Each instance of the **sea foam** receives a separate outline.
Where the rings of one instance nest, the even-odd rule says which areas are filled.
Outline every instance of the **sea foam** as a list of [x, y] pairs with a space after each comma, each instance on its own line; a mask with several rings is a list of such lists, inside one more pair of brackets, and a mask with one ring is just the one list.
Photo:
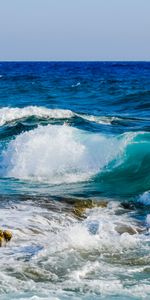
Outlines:
[[139, 202], [145, 205], [148, 205], [149, 207], [150, 203], [150, 191], [147, 191], [145, 192], [141, 195], [140, 196], [138, 200]]
[[[145, 287], [142, 291], [143, 283], [138, 283], [137, 292], [133, 289], [135, 268], [136, 268], [136, 276], [143, 270], [148, 259], [146, 255], [139, 263], [139, 251], [145, 251], [148, 246], [145, 240], [149, 240], [149, 236], [146, 237], [142, 234], [129, 235], [128, 233], [118, 234], [115, 229], [118, 222], [124, 224], [136, 226], [134, 218], [125, 213], [118, 214], [120, 207], [116, 202], [109, 202], [108, 207], [104, 208], [96, 208], [86, 211], [87, 218], [81, 221], [77, 220], [73, 214], [69, 214], [63, 210], [63, 204], [55, 202], [53, 207], [56, 210], [50, 209], [45, 205], [46, 199], [42, 198], [42, 202], [35, 203], [35, 199], [32, 201], [21, 201], [10, 208], [9, 210], [7, 206], [1, 209], [1, 220], [4, 225], [7, 218], [7, 226], [14, 226], [13, 233], [15, 234], [10, 247], [3, 249], [3, 254], [1, 258], [1, 267], [0, 278], [2, 288], [10, 293], [22, 293], [27, 291], [32, 295], [41, 295], [38, 299], [42, 299], [42, 295], [49, 296], [48, 300], [53, 298], [49, 293], [54, 290], [54, 295], [59, 297], [59, 293], [68, 291], [68, 286], [72, 293], [78, 289], [83, 292], [100, 294], [104, 296], [118, 293], [118, 286], [120, 295], [137, 295], [140, 288], [144, 299], [149, 285], [145, 283]], [[133, 284], [127, 288], [122, 283], [119, 279], [120, 274], [125, 278], [126, 274], [131, 277]], [[94, 234], [91, 230], [91, 226], [94, 226], [97, 221], [97, 230]], [[20, 276], [12, 276], [15, 274], [21, 274], [24, 280], [20, 280]], [[61, 297], [58, 299], [70, 299], [69, 295], [68, 297]], [[8, 261], [8, 254], [10, 258]]]

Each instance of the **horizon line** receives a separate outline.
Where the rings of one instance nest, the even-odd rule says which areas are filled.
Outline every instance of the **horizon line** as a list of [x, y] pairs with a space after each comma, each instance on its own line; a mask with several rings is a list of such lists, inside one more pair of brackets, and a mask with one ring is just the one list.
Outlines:
[[11, 62], [15, 62], [13, 63], [18, 62], [67, 62], [65, 63], [70, 62], [105, 62], [103, 63], [107, 62], [105, 63], [109, 62], [107, 63], [112, 62], [112, 63], [115, 62], [119, 62], [123, 63], [130, 62], [150, 62], [150, 60], [0, 60], [0, 63]]

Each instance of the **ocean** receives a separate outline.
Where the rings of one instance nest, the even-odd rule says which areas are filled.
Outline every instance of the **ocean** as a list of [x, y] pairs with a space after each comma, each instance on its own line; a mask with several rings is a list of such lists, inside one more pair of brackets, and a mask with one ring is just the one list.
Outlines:
[[4, 247], [0, 247], [0, 300], [17, 299], [84, 300], [132, 300], [150, 299], [150, 62], [0, 62], [0, 230], [9, 229], [13, 235], [12, 240]]

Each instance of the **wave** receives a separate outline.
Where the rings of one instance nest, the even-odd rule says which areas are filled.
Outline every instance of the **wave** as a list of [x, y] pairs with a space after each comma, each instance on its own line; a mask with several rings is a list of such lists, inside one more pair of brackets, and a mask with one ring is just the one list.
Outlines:
[[[7, 149], [2, 152], [1, 159], [1, 176], [14, 177], [24, 179], [31, 179], [45, 181], [52, 183], [76, 182], [81, 181], [88, 180], [93, 176], [97, 174], [109, 173], [108, 171], [104, 172], [104, 168], [116, 160], [115, 166], [122, 163], [124, 152], [127, 145], [131, 143], [136, 134], [132, 133], [125, 134], [118, 137], [107, 136], [100, 134], [87, 133], [87, 132], [65, 125], [61, 126], [53, 125], [48, 125], [45, 127], [41, 126], [29, 132], [22, 133], [9, 143]], [[113, 174], [115, 174], [115, 169], [112, 165]]]
[[84, 119], [88, 121], [93, 122], [99, 124], [110, 125], [115, 121], [119, 121], [124, 119], [118, 117], [112, 116], [101, 116], [87, 115], [79, 114], [77, 115]]
[[48, 125], [46, 126], [41, 126], [29, 132], [22, 133], [9, 143], [7, 149], [2, 152], [1, 159], [1, 167], [0, 172], [1, 176], [14, 177], [24, 179], [32, 179], [51, 182], [52, 183], [75, 182], [87, 180], [95, 174], [99, 172], [122, 151], [129, 137], [118, 140], [116, 137], [107, 137], [101, 134], [94, 134], [90, 133], [65, 125], [61, 126], [57, 125]]
[[15, 108], [5, 107], [0, 109], [0, 126], [2, 126], [8, 123], [25, 118], [28, 118], [34, 116], [40, 118], [50, 119], [48, 118], [56, 119], [65, 119], [73, 117], [74, 113], [73, 112], [69, 110], [57, 109], [50, 109], [42, 107], [32, 106], [26, 106], [28, 107], [20, 108]]
[[98, 133], [91, 133], [66, 125], [49, 125], [45, 126], [39, 126], [35, 129], [21, 133], [6, 146], [5, 150], [1, 151], [0, 160], [0, 176], [5, 177], [9, 177], [46, 182], [53, 184], [70, 183], [74, 183], [84, 181], [89, 181], [97, 185], [100, 191], [105, 192], [111, 191], [112, 194], [119, 194], [128, 195], [136, 194], [138, 195], [150, 190], [150, 175], [149, 171], [150, 161], [150, 134], [145, 132], [130, 132], [115, 136]]
[[43, 107], [33, 106], [29, 106], [22, 108], [4, 107], [0, 109], [0, 126], [11, 123], [11, 122], [18, 121], [32, 117], [34, 117], [48, 120], [53, 119], [70, 119], [74, 117], [77, 117], [87, 121], [97, 123], [95, 124], [100, 124], [109, 125], [116, 124], [124, 122], [128, 124], [130, 122], [135, 121], [139, 121], [143, 120], [145, 121], [149, 121], [149, 119], [129, 118], [128, 116], [124, 117], [114, 116], [101, 116], [91, 115], [73, 112], [74, 111], [63, 109], [51, 109]]
[[105, 169], [101, 173], [96, 176], [95, 180], [101, 184], [101, 188], [103, 191], [112, 190], [114, 194], [130, 195], [137, 194], [141, 194], [150, 189], [150, 174], [149, 170], [150, 162], [150, 133], [143, 132], [133, 133], [133, 139], [128, 142], [123, 152], [120, 161], [117, 156], [116, 159], [109, 163]]
[[140, 194], [138, 201], [144, 205], [146, 205], [150, 206], [150, 191], [148, 191], [144, 192], [141, 196]]

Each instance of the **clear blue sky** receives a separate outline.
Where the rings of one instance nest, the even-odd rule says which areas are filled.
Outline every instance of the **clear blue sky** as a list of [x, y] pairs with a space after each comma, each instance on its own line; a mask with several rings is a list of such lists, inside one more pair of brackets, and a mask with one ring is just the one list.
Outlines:
[[0, 60], [150, 60], [150, 0], [0, 0]]

